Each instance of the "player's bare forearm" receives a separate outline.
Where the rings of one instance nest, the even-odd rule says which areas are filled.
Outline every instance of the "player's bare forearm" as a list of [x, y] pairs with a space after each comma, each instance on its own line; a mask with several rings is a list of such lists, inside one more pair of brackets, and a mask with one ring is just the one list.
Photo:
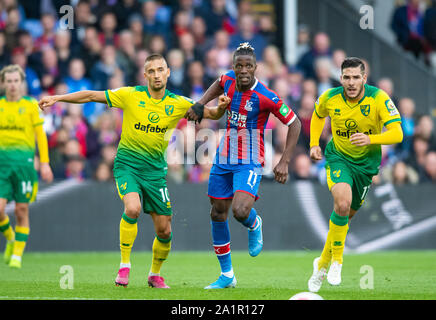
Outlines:
[[297, 117], [289, 127], [288, 130], [285, 149], [281, 158], [279, 162], [273, 170], [276, 181], [282, 184], [286, 183], [288, 177], [289, 165], [292, 154], [298, 140], [301, 128], [301, 122]]
[[300, 121], [297, 117], [294, 122], [289, 126], [287, 135], [285, 148], [282, 156], [280, 160], [280, 162], [284, 162], [288, 164], [289, 164], [291, 158], [299, 137], [301, 129], [301, 123]]
[[219, 80], [216, 80], [206, 91], [203, 95], [197, 102], [203, 105], [205, 105], [211, 101], [215, 99], [219, 96], [224, 93], [224, 89], [220, 86], [220, 84]]
[[106, 103], [106, 99], [104, 91], [82, 90], [84, 91], [80, 91], [68, 94], [43, 97], [39, 102], [40, 109], [44, 109], [51, 106], [57, 102], [61, 102], [82, 104], [89, 102], [93, 102]]
[[225, 109], [221, 109], [218, 107], [205, 107], [204, 112], [203, 118], [214, 120], [218, 120], [219, 119], [224, 115], [225, 111]]

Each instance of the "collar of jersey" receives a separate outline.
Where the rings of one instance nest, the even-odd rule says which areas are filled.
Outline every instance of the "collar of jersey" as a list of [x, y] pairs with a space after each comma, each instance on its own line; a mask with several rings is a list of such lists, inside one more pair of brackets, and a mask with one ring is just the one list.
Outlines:
[[353, 106], [349, 105], [349, 104], [344, 94], [344, 90], [342, 90], [341, 95], [346, 105], [352, 109], [361, 104], [361, 103], [367, 96], [368, 89], [367, 84], [364, 85], [365, 91], [364, 96], [363, 96], [361, 100], [360, 100]]
[[157, 104], [163, 101], [167, 96], [169, 91], [166, 88], [165, 93], [163, 97], [160, 101], [156, 102], [154, 101], [158, 99], [156, 99], [152, 98], [150, 94], [147, 86], [143, 86], [141, 87], [145, 89], [144, 90], [151, 101], [155, 104]]

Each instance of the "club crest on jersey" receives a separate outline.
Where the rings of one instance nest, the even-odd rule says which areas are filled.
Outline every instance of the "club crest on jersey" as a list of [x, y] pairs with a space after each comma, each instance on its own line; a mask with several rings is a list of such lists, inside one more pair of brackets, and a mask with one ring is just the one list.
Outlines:
[[399, 113], [396, 107], [392, 101], [392, 100], [388, 99], [390, 100], [386, 100], [385, 103], [387, 109], [391, 117], [392, 116], [399, 115]]
[[252, 108], [253, 102], [249, 101], [247, 101], [245, 106], [244, 109], [248, 111], [252, 111]]
[[172, 115], [174, 111], [174, 105], [165, 105], [165, 111], [168, 116]]
[[360, 108], [361, 112], [365, 117], [369, 115], [370, 111], [370, 106], [369, 104], [367, 105], [361, 105]]

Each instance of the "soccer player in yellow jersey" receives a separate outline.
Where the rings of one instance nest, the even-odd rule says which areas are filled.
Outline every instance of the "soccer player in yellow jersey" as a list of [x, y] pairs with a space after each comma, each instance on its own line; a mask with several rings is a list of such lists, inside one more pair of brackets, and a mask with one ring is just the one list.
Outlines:
[[[71, 103], [101, 102], [123, 110], [122, 134], [114, 164], [114, 175], [119, 194], [124, 204], [124, 211], [120, 224], [120, 239], [121, 261], [120, 268], [115, 282], [117, 286], [127, 286], [131, 267], [130, 256], [133, 244], [137, 235], [137, 220], [142, 210], [150, 215], [153, 221], [156, 234], [152, 249], [152, 264], [148, 279], [149, 286], [157, 288], [168, 288], [160, 274], [161, 265], [167, 258], [170, 251], [172, 238], [171, 223], [172, 209], [165, 178], [167, 170], [167, 166], [164, 156], [171, 133], [179, 121], [190, 107], [196, 104], [191, 99], [176, 95], [166, 90], [167, 79], [170, 75], [170, 71], [164, 58], [158, 54], [152, 54], [146, 59], [144, 67], [144, 76], [147, 80], [148, 86], [124, 87], [118, 89], [102, 91], [82, 91], [64, 95], [44, 97], [39, 103], [40, 107], [44, 109], [59, 101]], [[219, 119], [225, 112], [229, 99], [223, 95], [217, 108], [205, 108], [204, 118]]]
[[[42, 126], [44, 121], [40, 116], [37, 101], [31, 97], [23, 96], [23, 82], [26, 76], [19, 65], [10, 65], [3, 68], [0, 72], [0, 79], [5, 90], [5, 96], [0, 98], [0, 230], [7, 240], [6, 248], [4, 254], [4, 261], [12, 268], [22, 268], [22, 257], [29, 234], [29, 203], [35, 200], [38, 188], [38, 177], [34, 166], [35, 148], [35, 137], [38, 145], [40, 160], [40, 172], [42, 179], [48, 182], [52, 182], [53, 176], [49, 163], [47, 138]], [[15, 200], [15, 209], [16, 225], [14, 231], [10, 223], [9, 217], [5, 212], [6, 202]]]
[[[339, 285], [341, 281], [341, 272], [343, 260], [343, 252], [349, 221], [361, 206], [371, 185], [373, 176], [378, 174], [381, 158], [381, 145], [401, 143], [403, 137], [400, 114], [390, 98], [383, 90], [366, 84], [367, 76], [363, 62], [357, 58], [346, 58], [342, 64], [341, 87], [329, 89], [320, 96], [316, 103], [311, 122], [310, 133], [310, 157], [316, 161], [322, 159], [322, 152], [319, 146], [319, 139], [324, 126], [326, 116], [331, 118], [332, 138], [325, 150], [327, 181], [334, 200], [334, 208], [330, 218], [328, 235], [321, 256], [315, 259], [313, 265], [313, 273], [308, 282], [309, 291], [315, 292], [319, 290], [326, 273], [328, 282], [332, 285]], [[387, 130], [382, 132], [384, 126]]]

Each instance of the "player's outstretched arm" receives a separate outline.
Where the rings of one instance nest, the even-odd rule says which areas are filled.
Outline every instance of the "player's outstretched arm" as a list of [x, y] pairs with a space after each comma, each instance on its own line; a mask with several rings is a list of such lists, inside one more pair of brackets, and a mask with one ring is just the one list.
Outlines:
[[227, 108], [227, 107], [231, 100], [228, 96], [222, 95], [219, 98], [217, 107], [205, 107], [203, 115], [203, 118], [211, 119], [213, 120], [217, 120], [221, 118], [224, 114]]
[[279, 162], [276, 166], [273, 171], [275, 176], [276, 181], [283, 184], [286, 183], [288, 176], [289, 165], [291, 158], [299, 137], [301, 129], [301, 124], [300, 120], [296, 117], [294, 121], [289, 126], [287, 135], [285, 148], [281, 158]]
[[322, 160], [322, 151], [320, 147], [319, 146], [319, 140], [321, 136], [325, 123], [325, 118], [321, 118], [317, 115], [315, 111], [314, 111], [312, 115], [310, 129], [310, 158], [315, 161]]
[[39, 102], [39, 106], [42, 110], [53, 105], [57, 102], [62, 102], [82, 104], [84, 103], [91, 102], [107, 103], [104, 91], [83, 90], [85, 91], [80, 91], [68, 94], [62, 95], [46, 96], [42, 98]]
[[209, 87], [203, 95], [186, 113], [184, 117], [189, 120], [198, 121], [200, 122], [204, 115], [205, 105], [209, 102], [221, 95], [224, 91], [220, 84], [219, 78]]

